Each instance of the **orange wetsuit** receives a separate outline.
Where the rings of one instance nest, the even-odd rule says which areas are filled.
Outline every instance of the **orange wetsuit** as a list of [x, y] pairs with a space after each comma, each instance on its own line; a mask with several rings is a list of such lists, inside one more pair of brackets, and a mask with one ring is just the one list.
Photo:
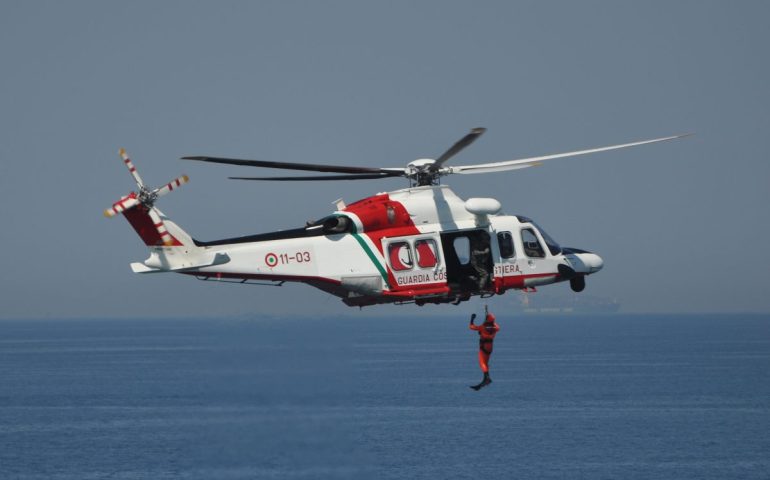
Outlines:
[[493, 341], [495, 336], [500, 329], [499, 325], [495, 322], [495, 316], [488, 312], [485, 322], [480, 325], [470, 324], [469, 328], [479, 332], [479, 352], [478, 356], [480, 368], [484, 373], [488, 373], [489, 369], [488, 365], [490, 356], [493, 350]]

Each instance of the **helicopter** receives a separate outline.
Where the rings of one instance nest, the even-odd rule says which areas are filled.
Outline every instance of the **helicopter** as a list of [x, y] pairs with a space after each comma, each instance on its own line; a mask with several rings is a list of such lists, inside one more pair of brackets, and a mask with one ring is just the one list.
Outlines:
[[190, 181], [186, 174], [156, 189], [147, 188], [125, 150], [118, 151], [139, 189], [122, 197], [103, 213], [109, 218], [122, 213], [150, 251], [149, 259], [131, 264], [132, 272], [144, 274], [170, 272], [193, 276], [205, 281], [281, 286], [288, 282], [303, 283], [340, 298], [346, 305], [361, 307], [378, 304], [459, 304], [475, 296], [486, 298], [513, 290], [531, 291], [542, 285], [568, 282], [573, 291], [580, 292], [586, 288], [586, 277], [603, 269], [602, 257], [584, 249], [562, 247], [528, 216], [501, 214], [502, 204], [494, 198], [479, 197], [463, 200], [440, 180], [447, 175], [493, 173], [532, 167], [549, 160], [597, 153], [678, 139], [690, 133], [563, 153], [476, 165], [449, 166], [446, 162], [480, 137], [487, 129], [475, 127], [436, 159], [417, 159], [403, 167], [383, 168], [295, 163], [203, 156], [182, 156], [182, 160], [277, 169], [319, 172], [327, 175], [266, 177], [228, 177], [240, 180], [265, 181], [311, 181], [366, 180], [399, 177], [408, 178], [409, 188], [376, 194], [347, 205], [342, 199], [335, 201], [335, 212], [298, 228], [210, 241], [196, 240], [154, 206], [158, 199]]

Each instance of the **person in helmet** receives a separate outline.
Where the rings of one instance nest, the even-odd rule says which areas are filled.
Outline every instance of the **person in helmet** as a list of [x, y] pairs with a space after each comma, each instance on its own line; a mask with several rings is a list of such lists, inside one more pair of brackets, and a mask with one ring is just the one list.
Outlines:
[[499, 325], [495, 322], [495, 317], [485, 306], [485, 322], [480, 325], [475, 325], [474, 321], [476, 317], [475, 313], [471, 315], [469, 328], [479, 333], [479, 347], [478, 358], [480, 367], [484, 375], [482, 380], [479, 384], [469, 387], [477, 391], [486, 386], [492, 383], [489, 373], [489, 360], [493, 350], [493, 341], [495, 336], [500, 329]]

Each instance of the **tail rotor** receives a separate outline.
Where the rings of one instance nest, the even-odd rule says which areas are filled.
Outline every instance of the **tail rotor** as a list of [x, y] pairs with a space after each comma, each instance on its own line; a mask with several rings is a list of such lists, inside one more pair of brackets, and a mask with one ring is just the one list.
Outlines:
[[139, 175], [135, 166], [125, 150], [121, 147], [119, 154], [123, 160], [138, 187], [138, 192], [131, 192], [127, 195], [123, 197], [103, 212], [106, 217], [112, 217], [139, 206], [143, 207], [150, 219], [163, 245], [170, 246], [175, 244], [174, 239], [166, 227], [159, 213], [154, 205], [158, 198], [167, 194], [190, 181], [188, 175], [183, 175], [160, 187], [153, 189], [147, 188]]

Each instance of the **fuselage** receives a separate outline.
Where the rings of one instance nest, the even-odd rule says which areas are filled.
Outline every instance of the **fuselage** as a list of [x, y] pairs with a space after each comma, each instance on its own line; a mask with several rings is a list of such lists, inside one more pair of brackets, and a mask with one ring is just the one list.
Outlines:
[[[522, 289], [569, 280], [576, 291], [582, 290], [585, 276], [600, 270], [604, 264], [599, 256], [582, 250], [562, 248], [531, 220], [523, 216], [499, 214], [499, 203], [491, 199], [470, 199], [464, 202], [446, 186], [423, 186], [374, 195], [339, 209], [327, 217], [299, 229], [209, 242], [194, 242], [200, 257], [229, 259], [209, 266], [177, 270], [204, 280], [302, 282], [338, 296], [348, 305], [359, 306], [394, 302], [439, 303], [464, 301], [472, 296], [501, 294], [510, 289]], [[162, 247], [155, 253], [162, 254]]]

